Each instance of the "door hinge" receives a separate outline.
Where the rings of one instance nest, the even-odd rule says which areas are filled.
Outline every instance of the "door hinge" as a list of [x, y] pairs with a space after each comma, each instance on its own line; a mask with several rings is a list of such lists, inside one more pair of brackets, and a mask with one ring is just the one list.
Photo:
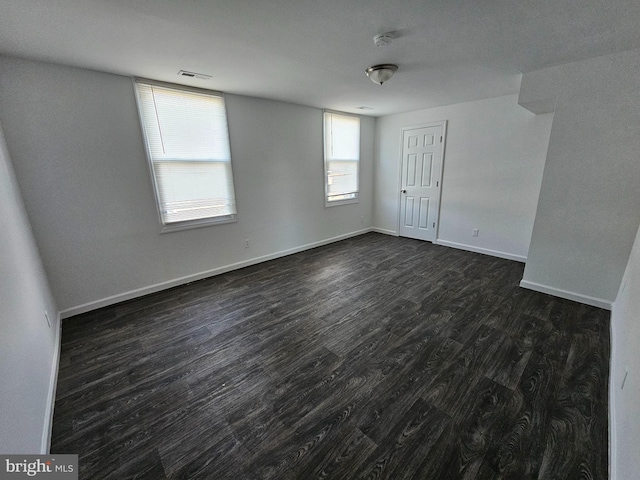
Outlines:
[[443, 139], [442, 135], [440, 138], [440, 143], [442, 143]]
[[433, 228], [435, 228], [435, 221], [433, 224]]
[[436, 187], [440, 186], [439, 185], [439, 181], [436, 182]]

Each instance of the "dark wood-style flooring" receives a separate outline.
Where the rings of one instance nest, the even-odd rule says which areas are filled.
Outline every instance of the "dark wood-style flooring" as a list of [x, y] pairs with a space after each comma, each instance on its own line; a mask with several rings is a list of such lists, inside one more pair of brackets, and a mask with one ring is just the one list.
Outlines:
[[52, 446], [52, 453], [79, 453], [81, 479], [394, 479], [454, 480], [459, 479], [606, 479], [608, 474], [608, 420], [609, 312], [519, 288], [523, 264], [412, 240], [371, 233], [64, 320]]

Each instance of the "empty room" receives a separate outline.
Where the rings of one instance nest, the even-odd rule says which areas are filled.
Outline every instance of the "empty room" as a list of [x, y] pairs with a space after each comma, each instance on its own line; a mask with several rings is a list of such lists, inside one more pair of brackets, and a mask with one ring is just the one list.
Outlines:
[[104, 479], [630, 479], [638, 478], [640, 425], [640, 123], [640, 4], [626, 1], [484, 2], [311, 0], [242, 1], [0, 0], [0, 477], [37, 478], [54, 469], [59, 478]]

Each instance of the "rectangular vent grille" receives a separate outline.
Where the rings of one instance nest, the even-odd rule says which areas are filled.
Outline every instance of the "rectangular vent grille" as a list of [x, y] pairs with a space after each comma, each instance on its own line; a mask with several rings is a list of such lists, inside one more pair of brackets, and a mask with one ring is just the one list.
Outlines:
[[203, 74], [192, 72], [181, 70], [178, 73], [179, 76], [182, 76], [191, 78], [195, 78], [203, 80], [208, 80], [212, 78], [210, 75]]

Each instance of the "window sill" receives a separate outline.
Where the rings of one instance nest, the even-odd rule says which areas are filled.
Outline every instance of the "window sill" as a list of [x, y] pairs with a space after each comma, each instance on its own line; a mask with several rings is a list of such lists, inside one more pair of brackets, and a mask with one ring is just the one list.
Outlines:
[[162, 225], [160, 232], [162, 234], [186, 230], [206, 227], [223, 224], [233, 223], [237, 222], [237, 215], [229, 215], [224, 217], [218, 217], [171, 223]]
[[336, 200], [336, 201], [329, 202], [325, 200], [325, 208], [349, 204], [352, 204], [359, 203], [359, 199], [357, 198], [353, 198], [355, 199]]

